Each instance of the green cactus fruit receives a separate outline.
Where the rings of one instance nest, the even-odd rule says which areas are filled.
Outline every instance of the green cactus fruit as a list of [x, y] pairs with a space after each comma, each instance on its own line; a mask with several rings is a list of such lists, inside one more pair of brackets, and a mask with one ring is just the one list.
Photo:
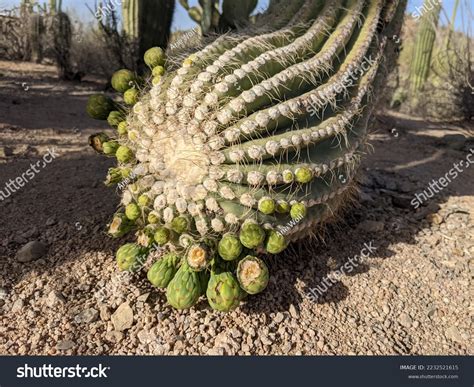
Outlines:
[[143, 194], [139, 196], [137, 202], [140, 207], [146, 207], [150, 206], [151, 202], [151, 200], [150, 196], [146, 194]]
[[97, 94], [89, 97], [86, 110], [87, 110], [88, 115], [92, 118], [99, 120], [107, 120], [110, 113], [115, 107], [114, 103], [112, 99], [102, 94]]
[[125, 209], [125, 213], [128, 219], [132, 221], [134, 221], [140, 218], [141, 214], [141, 210], [139, 206], [135, 203], [131, 203], [127, 205]]
[[264, 242], [265, 236], [265, 232], [258, 224], [253, 222], [250, 222], [243, 225], [240, 231], [239, 238], [242, 245], [250, 249], [254, 249], [260, 246]]
[[146, 249], [139, 245], [134, 243], [127, 243], [119, 248], [116, 254], [116, 258], [118, 266], [121, 271], [126, 271], [135, 272], [139, 270], [142, 266], [146, 258]]
[[112, 87], [117, 91], [121, 93], [124, 93], [135, 85], [137, 80], [135, 75], [132, 71], [125, 69], [121, 69], [114, 73], [111, 80]]
[[123, 173], [121, 168], [109, 168], [107, 176], [105, 181], [105, 185], [110, 186], [118, 183], [122, 181], [123, 179]]
[[227, 261], [232, 261], [238, 258], [242, 254], [243, 247], [238, 237], [234, 234], [228, 233], [223, 236], [218, 245], [218, 252], [220, 256], [223, 259]]
[[112, 237], [117, 238], [121, 237], [126, 234], [132, 229], [133, 225], [130, 221], [126, 216], [126, 215], [122, 213], [117, 213], [114, 217], [112, 221], [109, 226], [108, 232]]
[[89, 145], [98, 153], [104, 153], [104, 151], [103, 144], [108, 141], [109, 141], [109, 136], [104, 133], [96, 133], [98, 134], [94, 134], [89, 137]]
[[165, 73], [165, 68], [162, 66], [157, 66], [153, 69], [152, 73], [153, 77], [160, 77], [164, 75]]
[[266, 243], [265, 248], [268, 253], [273, 254], [277, 254], [281, 252], [286, 248], [288, 244], [285, 238], [281, 233], [271, 230], [269, 233]]
[[158, 223], [160, 219], [159, 214], [153, 211], [148, 214], [147, 220], [149, 224], [158, 224]]
[[147, 277], [151, 284], [156, 287], [161, 288], [166, 288], [175, 275], [178, 270], [181, 259], [178, 255], [171, 253], [165, 255], [151, 266], [147, 273]]
[[189, 217], [185, 216], [179, 216], [175, 218], [174, 218], [171, 223], [171, 229], [178, 234], [181, 234], [189, 230], [190, 226], [190, 221]]
[[205, 270], [208, 266], [210, 262], [211, 258], [209, 250], [205, 245], [200, 244], [198, 245], [194, 245], [189, 248], [186, 255], [187, 264], [191, 270], [198, 272]]
[[118, 128], [118, 126], [124, 119], [123, 113], [119, 111], [115, 111], [115, 109], [113, 112], [112, 110], [108, 116], [107, 121], [110, 126], [114, 128]]
[[247, 256], [239, 262], [237, 270], [237, 276], [239, 283], [242, 288], [246, 292], [250, 294], [256, 294], [262, 292], [267, 286], [269, 279], [269, 272], [267, 267], [265, 263], [260, 259], [256, 257], [252, 256]]
[[166, 61], [166, 55], [163, 49], [159, 47], [154, 47], [147, 50], [144, 55], [144, 60], [146, 65], [153, 70], [155, 68], [158, 66], [164, 66], [164, 65]]
[[117, 127], [118, 134], [124, 136], [122, 135], [126, 135], [128, 131], [128, 123], [125, 121], [123, 121], [119, 123]]
[[124, 96], [124, 102], [128, 105], [134, 106], [138, 101], [139, 99], [139, 92], [136, 88], [132, 88], [125, 91]]
[[103, 153], [106, 155], [115, 155], [116, 152], [119, 146], [119, 144], [115, 141], [107, 141], [102, 144], [103, 148]]
[[276, 206], [275, 201], [269, 197], [264, 197], [260, 199], [258, 203], [258, 210], [264, 214], [269, 215], [275, 212]]
[[211, 274], [206, 293], [207, 298], [209, 303], [212, 308], [219, 311], [228, 312], [233, 310], [239, 306], [243, 293], [235, 276], [230, 272], [219, 272], [221, 273], [211, 272]]
[[276, 212], [282, 214], [289, 213], [291, 208], [290, 204], [287, 201], [283, 200], [278, 200], [276, 204], [276, 209], [275, 207]]
[[160, 76], [157, 76], [153, 77], [152, 81], [152, 85], [154, 86], [160, 84], [162, 77]]
[[186, 264], [182, 264], [172, 280], [168, 283], [166, 294], [167, 300], [170, 305], [177, 309], [186, 309], [191, 307], [196, 304], [201, 294], [201, 284], [199, 274], [191, 270]]
[[301, 221], [306, 215], [307, 214], [307, 210], [306, 206], [302, 203], [296, 203], [291, 206], [290, 215], [293, 220]]
[[170, 238], [171, 235], [169, 230], [167, 228], [163, 227], [159, 227], [155, 233], [154, 236], [155, 241], [161, 246], [162, 246], [169, 242]]
[[299, 167], [295, 172], [295, 180], [300, 183], [308, 183], [312, 180], [313, 176], [311, 169], [307, 167]]
[[127, 146], [121, 145], [117, 150], [115, 156], [116, 156], [118, 161], [122, 163], [127, 163], [133, 160], [134, 156], [133, 151], [129, 148]]

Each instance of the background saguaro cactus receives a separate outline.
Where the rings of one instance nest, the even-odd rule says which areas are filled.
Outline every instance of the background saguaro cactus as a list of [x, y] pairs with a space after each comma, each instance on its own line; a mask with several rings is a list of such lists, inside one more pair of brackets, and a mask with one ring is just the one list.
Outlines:
[[428, 77], [430, 70], [431, 61], [436, 35], [436, 29], [439, 19], [441, 8], [441, 1], [425, 0], [423, 7], [424, 11], [422, 16], [417, 34], [415, 46], [415, 53], [412, 64], [410, 78], [412, 92], [417, 92], [422, 88]]
[[296, 9], [290, 16], [280, 11], [260, 21], [281, 26], [279, 30], [259, 23], [246, 35], [225, 35], [190, 56], [177, 68], [166, 68], [163, 50], [154, 47], [145, 54], [145, 61], [152, 70], [153, 85], [139, 91], [137, 86], [144, 84], [131, 71], [121, 70], [114, 75], [111, 85], [124, 95], [125, 104], [96, 94], [88, 103], [88, 112], [93, 118], [106, 119], [118, 131], [115, 140], [103, 134], [92, 136], [90, 141], [95, 150], [117, 158], [118, 166], [108, 171], [107, 184], [123, 182], [122, 208], [110, 224], [109, 233], [116, 238], [135, 230], [138, 243], [129, 243], [118, 249], [117, 258], [121, 270], [137, 271], [146, 254], [158, 246], [171, 252], [158, 260], [149, 273], [150, 282], [167, 288], [168, 303], [179, 309], [191, 307], [204, 292], [211, 306], [220, 311], [233, 310], [245, 295], [263, 291], [268, 281], [269, 272], [264, 260], [267, 255], [280, 253], [293, 241], [312, 235], [319, 226], [348, 204], [355, 186], [355, 177], [366, 141], [368, 121], [375, 104], [374, 96], [392, 63], [395, 50], [389, 37], [398, 34], [406, 2], [350, 0], [345, 1], [294, 0], [285, 4]]
[[138, 56], [142, 58], [147, 48], [155, 46], [166, 48], [168, 43], [175, 4], [175, 0], [124, 0], [122, 3], [122, 16], [124, 32], [129, 38], [137, 44], [138, 52]]

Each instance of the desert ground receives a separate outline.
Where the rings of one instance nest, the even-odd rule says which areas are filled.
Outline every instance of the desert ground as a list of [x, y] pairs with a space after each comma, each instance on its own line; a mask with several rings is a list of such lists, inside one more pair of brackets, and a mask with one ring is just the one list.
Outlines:
[[[164, 292], [147, 284], [145, 271], [131, 277], [119, 276], [113, 252], [127, 239], [113, 240], [106, 235], [106, 226], [119, 202], [119, 193], [103, 184], [107, 169], [114, 161], [95, 154], [87, 143], [88, 135], [108, 127], [87, 117], [85, 107], [88, 96], [106, 85], [90, 78], [81, 83], [59, 82], [51, 66], [0, 61], [0, 190], [5, 190], [6, 182], [21, 175], [51, 150], [58, 156], [46, 164], [22, 187], [0, 203], [0, 354], [167, 354], [225, 355], [416, 354], [473, 354], [473, 312], [471, 279], [474, 267], [474, 164], [469, 169], [466, 157], [474, 148], [473, 125], [429, 122], [391, 112], [380, 112], [376, 118], [367, 154], [360, 174], [358, 199], [337, 222], [324, 228], [319, 239], [295, 244], [290, 252], [268, 259], [272, 279], [265, 292], [248, 300], [239, 309], [227, 314], [215, 312], [203, 301], [189, 311], [176, 311], [167, 306]], [[325, 294], [316, 301], [308, 296], [308, 291], [359, 253], [369, 243], [376, 249], [350, 273], [339, 276]], [[446, 187], [428, 199], [416, 211], [410, 202], [434, 180], [444, 176], [462, 159], [465, 167]]]

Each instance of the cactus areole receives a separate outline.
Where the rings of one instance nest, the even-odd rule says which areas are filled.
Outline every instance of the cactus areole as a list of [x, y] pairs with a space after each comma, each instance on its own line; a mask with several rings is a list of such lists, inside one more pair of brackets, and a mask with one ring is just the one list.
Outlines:
[[203, 294], [207, 294], [211, 307], [221, 311], [233, 310], [247, 293], [259, 293], [267, 286], [269, 273], [265, 261], [270, 255], [282, 252], [292, 242], [310, 235], [348, 202], [354, 189], [354, 179], [366, 141], [368, 122], [375, 103], [375, 95], [394, 59], [394, 46], [389, 37], [398, 34], [406, 2], [393, 0], [293, 0], [285, 2], [286, 12], [277, 9], [280, 2], [272, 2], [269, 9], [251, 29], [223, 36], [201, 49], [197, 49], [179, 65], [169, 57], [165, 62], [156, 48], [144, 55], [151, 72], [148, 78], [139, 80], [126, 71], [118, 72], [114, 80], [122, 94], [139, 85], [139, 92], [113, 102], [94, 96], [87, 108], [95, 118], [107, 119], [111, 111], [119, 111], [111, 124], [115, 129], [120, 120], [113, 144], [118, 165], [108, 177], [107, 184], [118, 183], [122, 197], [121, 207], [110, 226], [109, 233], [116, 237], [135, 231], [137, 250], [129, 246], [120, 252], [119, 263], [123, 271], [133, 262], [137, 251], [152, 250], [157, 246], [179, 258], [153, 267], [149, 277], [154, 285], [167, 286], [169, 304], [180, 309], [193, 306]]

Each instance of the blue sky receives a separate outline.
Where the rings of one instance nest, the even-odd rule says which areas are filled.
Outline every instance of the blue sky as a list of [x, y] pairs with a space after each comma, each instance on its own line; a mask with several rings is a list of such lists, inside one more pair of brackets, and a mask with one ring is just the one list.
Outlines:
[[[92, 16], [87, 8], [88, 4], [90, 8], [94, 8], [95, 0], [63, 0], [63, 8], [73, 12], [74, 15], [84, 20], [92, 20]], [[187, 13], [177, 1], [176, 13], [174, 18], [173, 29], [188, 29], [192, 28], [196, 25], [189, 17]], [[8, 8], [19, 5], [20, 0], [0, 0], [0, 9]], [[421, 7], [423, 3], [423, 0], [409, 0], [408, 12], [412, 13], [416, 11], [416, 7]], [[443, 0], [442, 2], [444, 7], [450, 18], [455, 0]], [[458, 16], [456, 22], [456, 27], [459, 29], [463, 29], [462, 12], [458, 11]], [[260, 9], [264, 9], [267, 7], [269, 0], [260, 0], [258, 7]], [[189, 0], [189, 4], [193, 6], [197, 4], [199, 0]], [[461, 3], [467, 4], [473, 0], [461, 0]], [[120, 6], [121, 0], [111, 0]], [[464, 22], [465, 24], [467, 15], [464, 15]], [[42, 4], [45, 0], [40, 1]], [[472, 24], [472, 20], [470, 20], [470, 24]]]

